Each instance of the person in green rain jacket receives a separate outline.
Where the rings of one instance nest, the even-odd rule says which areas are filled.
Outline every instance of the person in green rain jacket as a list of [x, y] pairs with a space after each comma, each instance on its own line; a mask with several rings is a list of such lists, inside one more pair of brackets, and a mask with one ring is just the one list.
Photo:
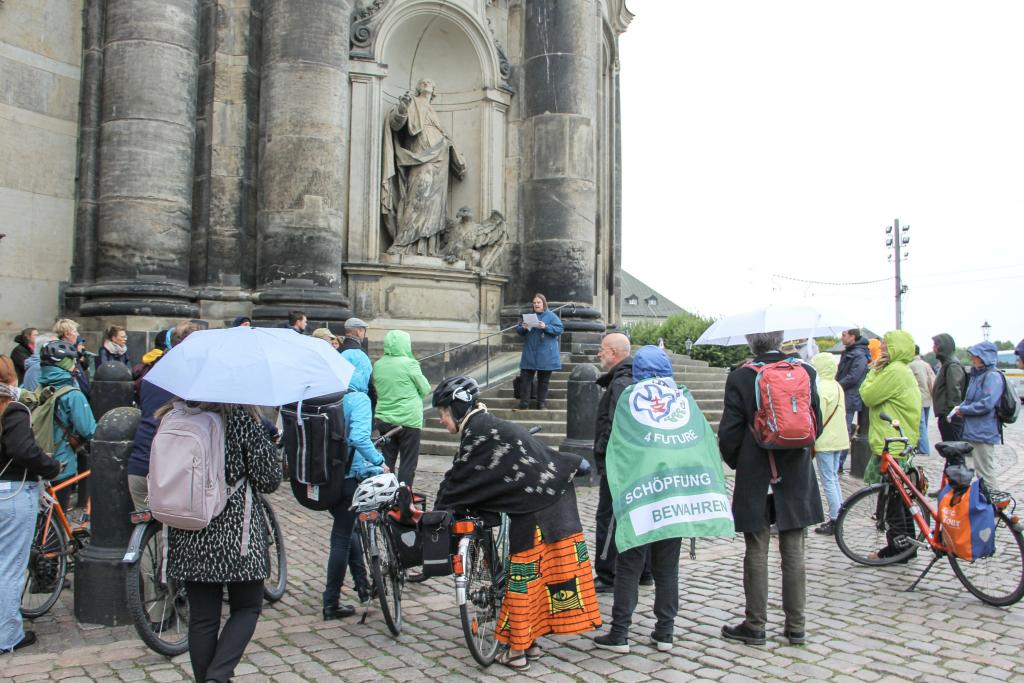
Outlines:
[[900, 436], [896, 429], [879, 417], [883, 412], [899, 422], [910, 445], [918, 442], [922, 406], [920, 390], [909, 365], [914, 356], [915, 342], [909, 333], [899, 330], [885, 333], [881, 356], [871, 367], [860, 389], [861, 398], [869, 410], [869, 426], [868, 435], [872, 456], [865, 473], [865, 483], [872, 484], [880, 481], [879, 464], [885, 438]]
[[[921, 393], [908, 363], [914, 358], [915, 343], [910, 334], [896, 329], [885, 334], [879, 358], [872, 365], [860, 389], [861, 398], [869, 411], [868, 436], [872, 454], [865, 472], [864, 481], [868, 484], [878, 483], [881, 478], [879, 466], [885, 438], [900, 436], [895, 428], [879, 416], [883, 412], [899, 423], [911, 446], [918, 442], [922, 408]], [[887, 503], [887, 516], [890, 522], [886, 535], [887, 545], [869, 556], [875, 559], [905, 552], [896, 539], [900, 536], [913, 534], [914, 521], [894, 489]], [[901, 466], [905, 466], [905, 459], [896, 457], [901, 453], [893, 452]], [[905, 562], [916, 556], [916, 552], [900, 561]]]
[[400, 455], [401, 464], [396, 471], [399, 481], [411, 487], [414, 479], [420, 447], [420, 436], [423, 423], [423, 399], [431, 392], [431, 388], [412, 352], [410, 334], [400, 330], [392, 330], [387, 333], [384, 340], [384, 356], [375, 363], [373, 369], [373, 380], [377, 394], [375, 414], [378, 429], [382, 435], [397, 426], [403, 427], [383, 448], [385, 461], [393, 472]]

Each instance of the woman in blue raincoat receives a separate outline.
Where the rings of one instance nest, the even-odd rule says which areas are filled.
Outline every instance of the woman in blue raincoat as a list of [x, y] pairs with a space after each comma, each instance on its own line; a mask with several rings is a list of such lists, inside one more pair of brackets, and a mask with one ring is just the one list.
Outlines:
[[559, 339], [564, 329], [561, 319], [548, 309], [546, 296], [537, 292], [532, 299], [533, 312], [537, 317], [538, 323], [528, 325], [522, 321], [516, 327], [517, 333], [525, 339], [520, 364], [520, 394], [519, 409], [528, 409], [535, 375], [537, 379], [536, 397], [538, 409], [544, 410], [547, 397], [551, 372], [561, 369], [560, 344]]

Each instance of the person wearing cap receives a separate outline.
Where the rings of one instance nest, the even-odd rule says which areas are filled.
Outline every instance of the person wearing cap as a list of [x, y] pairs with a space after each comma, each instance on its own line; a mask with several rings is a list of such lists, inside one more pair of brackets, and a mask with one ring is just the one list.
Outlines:
[[340, 342], [337, 337], [331, 332], [329, 328], [324, 327], [322, 328], [318, 328], [313, 331], [312, 336], [321, 339], [330, 343], [335, 350], [340, 350]]
[[[355, 316], [346, 320], [344, 324], [344, 336], [339, 339], [340, 343], [339, 352], [344, 352], [352, 349], [359, 350], [368, 355], [368, 343], [367, 336], [368, 324]], [[376, 411], [377, 401], [377, 393], [373, 377], [371, 376], [369, 384], [369, 389], [368, 393], [372, 403], [373, 410]]]
[[1003, 393], [1005, 378], [996, 368], [998, 350], [993, 342], [985, 341], [968, 348], [972, 366], [965, 396], [962, 403], [955, 409], [955, 413], [963, 418], [962, 439], [972, 445], [973, 451], [968, 457], [968, 464], [974, 468], [979, 478], [983, 480], [988, 488], [999, 490], [999, 479], [995, 462], [995, 445], [1002, 443], [1002, 427], [995, 411]]

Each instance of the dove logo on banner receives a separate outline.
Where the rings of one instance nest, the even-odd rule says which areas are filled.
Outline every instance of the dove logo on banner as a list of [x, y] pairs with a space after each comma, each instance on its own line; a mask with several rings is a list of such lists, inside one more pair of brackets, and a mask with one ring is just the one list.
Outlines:
[[690, 409], [688, 401], [683, 397], [678, 389], [656, 379], [651, 379], [635, 384], [629, 403], [630, 410], [635, 420], [648, 427], [664, 430], [675, 430], [686, 425], [690, 419]]

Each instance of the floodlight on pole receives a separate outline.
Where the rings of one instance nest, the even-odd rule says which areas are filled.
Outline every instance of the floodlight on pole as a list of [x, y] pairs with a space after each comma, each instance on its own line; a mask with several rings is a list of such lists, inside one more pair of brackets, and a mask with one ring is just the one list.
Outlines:
[[981, 327], [983, 334], [984, 341], [988, 341], [990, 336], [991, 326], [987, 320], [986, 320]]

